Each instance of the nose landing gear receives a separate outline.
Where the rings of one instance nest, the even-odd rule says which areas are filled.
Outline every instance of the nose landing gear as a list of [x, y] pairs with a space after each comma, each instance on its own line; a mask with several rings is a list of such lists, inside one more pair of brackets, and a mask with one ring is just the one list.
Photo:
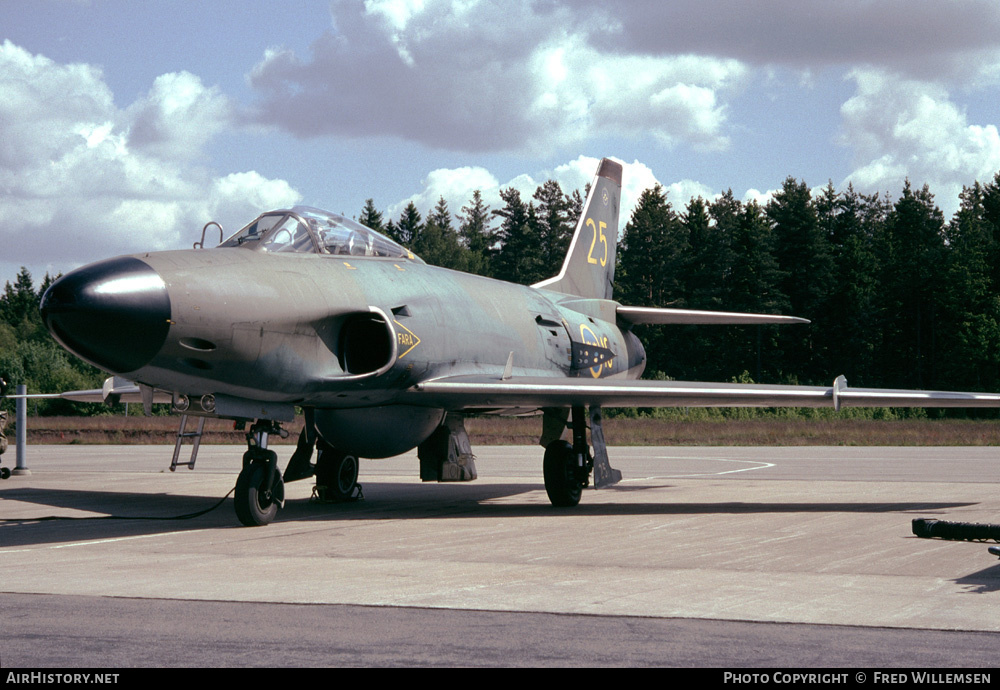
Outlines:
[[251, 427], [247, 434], [248, 450], [243, 457], [243, 468], [237, 479], [234, 498], [236, 515], [244, 526], [262, 526], [270, 523], [276, 515], [278, 508], [284, 506], [284, 483], [277, 469], [277, 455], [267, 448], [268, 435], [276, 433], [284, 437], [288, 433], [281, 429], [279, 423], [268, 420], [258, 420]]

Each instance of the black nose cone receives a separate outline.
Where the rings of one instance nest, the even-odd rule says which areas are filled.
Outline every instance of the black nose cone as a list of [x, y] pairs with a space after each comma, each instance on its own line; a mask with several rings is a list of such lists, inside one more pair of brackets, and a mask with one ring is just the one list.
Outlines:
[[130, 257], [119, 257], [89, 265], [74, 271], [57, 280], [45, 293], [41, 302], [42, 319], [51, 333], [66, 348], [101, 368], [114, 373], [132, 372], [146, 365], [162, 347], [169, 329], [170, 303], [165, 283], [158, 273], [141, 260]]

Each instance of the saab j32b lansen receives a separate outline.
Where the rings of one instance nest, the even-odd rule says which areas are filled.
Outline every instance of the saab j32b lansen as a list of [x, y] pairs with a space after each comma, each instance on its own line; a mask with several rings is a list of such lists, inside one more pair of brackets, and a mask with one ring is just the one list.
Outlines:
[[[632, 331], [633, 324], [721, 324], [806, 323], [794, 317], [622, 306], [612, 299], [622, 174], [619, 162], [601, 160], [559, 275], [529, 287], [431, 266], [388, 238], [342, 216], [306, 207], [266, 212], [215, 248], [135, 254], [96, 262], [61, 277], [43, 295], [41, 311], [46, 326], [63, 347], [116, 377], [107, 381], [103, 397], [117, 399], [123, 391], [118, 375], [138, 383], [137, 393], [148, 410], [154, 400], [169, 400], [176, 412], [252, 422], [235, 492], [236, 514], [244, 525], [262, 525], [272, 521], [284, 500], [283, 482], [315, 475], [331, 496], [347, 500], [355, 492], [359, 457], [386, 458], [417, 447], [422, 480], [474, 480], [476, 473], [463, 418], [470, 414], [519, 414], [541, 411], [544, 486], [553, 505], [576, 506], [592, 472], [597, 488], [614, 484], [622, 476], [609, 465], [601, 424], [601, 408], [613, 406], [935, 406], [1000, 407], [1000, 395], [848, 388], [842, 376], [829, 387], [641, 381], [646, 352]], [[295, 407], [303, 408], [306, 423], [283, 477], [267, 438], [295, 417]]]

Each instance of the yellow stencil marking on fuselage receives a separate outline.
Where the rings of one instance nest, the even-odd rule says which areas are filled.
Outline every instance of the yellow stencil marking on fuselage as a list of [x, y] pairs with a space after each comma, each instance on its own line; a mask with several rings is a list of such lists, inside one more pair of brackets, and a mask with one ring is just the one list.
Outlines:
[[406, 347], [405, 351], [398, 355], [399, 360], [420, 344], [421, 340], [416, 335], [397, 320], [393, 319], [393, 322], [402, 329], [405, 333], [397, 331], [397, 343], [399, 348]]

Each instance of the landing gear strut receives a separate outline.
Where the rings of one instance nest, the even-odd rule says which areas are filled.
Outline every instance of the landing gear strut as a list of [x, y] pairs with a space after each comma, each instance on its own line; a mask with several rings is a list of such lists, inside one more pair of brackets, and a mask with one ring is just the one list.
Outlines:
[[266, 447], [269, 434], [287, 435], [276, 422], [265, 420], [258, 420], [251, 427], [247, 434], [248, 450], [243, 457], [243, 468], [237, 479], [234, 498], [236, 515], [244, 526], [261, 526], [270, 523], [276, 515], [278, 508], [284, 505], [284, 485], [280, 474], [277, 469], [277, 455]]

